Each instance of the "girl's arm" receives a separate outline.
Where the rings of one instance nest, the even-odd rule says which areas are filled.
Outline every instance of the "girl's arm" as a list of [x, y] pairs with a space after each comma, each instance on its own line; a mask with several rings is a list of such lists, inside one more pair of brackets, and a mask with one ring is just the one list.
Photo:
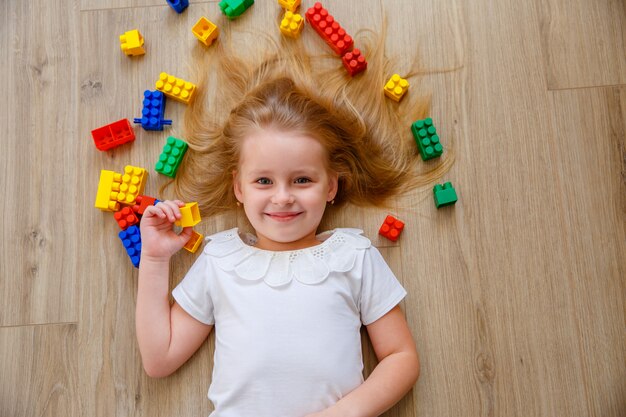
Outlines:
[[347, 395], [330, 408], [320, 413], [306, 417], [321, 416], [364, 417], [377, 417], [401, 400], [404, 396], [415, 384], [419, 376], [419, 359], [412, 336], [400, 307], [396, 306], [384, 316], [366, 327], [379, 363], [365, 382]]
[[145, 371], [150, 377], [162, 377], [171, 374], [183, 364], [199, 347], [209, 334], [214, 326], [201, 323], [189, 315], [177, 303], [170, 307], [169, 298], [169, 261], [172, 255], [182, 248], [191, 235], [191, 228], [185, 228], [179, 236], [173, 230], [173, 222], [181, 217], [179, 207], [185, 204], [180, 201], [166, 201], [146, 209], [141, 222], [142, 252], [139, 269], [138, 288], [136, 311], [136, 330], [139, 347]]

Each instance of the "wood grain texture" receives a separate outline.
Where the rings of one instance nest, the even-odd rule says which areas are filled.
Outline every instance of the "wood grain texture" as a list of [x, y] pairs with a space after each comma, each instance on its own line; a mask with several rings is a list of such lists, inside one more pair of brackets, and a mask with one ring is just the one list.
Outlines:
[[[555, 91], [563, 88], [624, 83], [623, 50], [623, 11], [616, 1], [563, 3], [559, 0], [520, 2], [403, 0], [369, 1], [359, 8], [348, 2], [326, 0], [324, 4], [350, 32], [381, 26], [381, 3], [388, 21], [387, 51], [398, 58], [398, 73], [408, 71], [415, 62], [424, 77], [414, 79], [409, 94], [432, 95], [432, 115], [453, 168], [438, 181], [452, 181], [460, 198], [454, 207], [435, 209], [430, 186], [398, 198], [389, 209], [347, 208], [328, 217], [323, 227], [357, 227], [365, 230], [409, 292], [402, 306], [420, 352], [422, 376], [412, 391], [385, 416], [573, 416], [622, 417], [626, 411], [626, 221], [626, 88], [617, 86]], [[161, 70], [188, 79], [194, 64], [206, 52], [189, 31], [201, 14], [221, 26], [220, 41], [242, 49], [254, 47], [257, 32], [274, 33], [278, 11], [275, 2], [258, 2], [240, 19], [230, 22], [220, 14], [217, 2], [197, 2], [179, 16], [158, 0], [0, 2], [0, 69], [13, 99], [1, 109], [0, 181], [6, 196], [0, 229], [5, 242], [0, 253], [0, 327], [42, 322], [42, 326], [0, 328], [0, 415], [207, 416], [212, 408], [206, 396], [213, 367], [214, 336], [172, 377], [150, 380], [142, 370], [133, 326], [137, 277], [116, 236], [119, 229], [109, 214], [92, 208], [101, 169], [121, 170], [129, 163], [149, 168], [148, 192], [156, 194], [166, 179], [152, 170], [167, 135], [181, 136], [185, 106], [169, 100], [166, 115], [175, 122], [165, 133], [136, 130], [136, 142], [103, 154], [94, 148], [89, 131], [106, 123], [139, 115], [143, 89], [151, 88]], [[118, 35], [136, 27], [146, 37], [146, 56], [128, 58], [119, 49]], [[249, 228], [241, 212], [203, 220], [198, 230], [206, 234], [236, 226]], [[387, 212], [402, 218], [408, 225], [397, 244], [376, 236]], [[172, 257], [170, 286], [178, 283], [196, 257], [185, 252]], [[365, 376], [377, 365], [374, 353], [363, 330]], [[306, 30], [302, 42], [326, 54], [325, 45]]]
[[618, 0], [599, 0], [595, 1], [577, 0], [536, 0], [540, 25], [541, 40], [544, 56], [544, 63], [549, 89], [621, 85], [626, 84], [626, 11], [626, 2]]

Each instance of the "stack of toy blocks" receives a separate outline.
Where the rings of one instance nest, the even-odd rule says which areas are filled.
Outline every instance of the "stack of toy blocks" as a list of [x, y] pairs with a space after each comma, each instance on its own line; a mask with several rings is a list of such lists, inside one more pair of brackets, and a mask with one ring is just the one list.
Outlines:
[[394, 242], [398, 239], [404, 227], [404, 223], [401, 221], [390, 215], [388, 215], [379, 230], [379, 234]]
[[120, 174], [112, 171], [102, 170], [95, 204], [96, 207], [104, 211], [119, 211], [119, 204], [134, 205], [136, 197], [143, 192], [147, 178], [147, 173], [145, 169], [128, 165], [124, 170], [124, 174]]
[[439, 184], [435, 185], [433, 189], [435, 205], [438, 208], [449, 205], [455, 204], [458, 199], [456, 192], [451, 183], [452, 182], [447, 182], [442, 185]]
[[401, 78], [398, 74], [394, 74], [390, 79], [384, 86], [384, 91], [386, 96], [398, 102], [402, 99], [408, 89], [409, 85], [408, 80]]
[[286, 11], [284, 17], [281, 21], [280, 26], [280, 31], [285, 35], [290, 37], [297, 38], [301, 32], [303, 27], [304, 22], [301, 15], [294, 13], [290, 11]]
[[416, 121], [411, 125], [411, 130], [415, 140], [419, 148], [419, 151], [423, 160], [427, 160], [438, 157], [442, 155], [443, 149], [431, 118], [427, 118], [425, 119]]
[[121, 50], [128, 56], [136, 56], [145, 54], [145, 51], [143, 47], [144, 43], [143, 37], [139, 31], [135, 29], [127, 32], [119, 37]]
[[105, 151], [121, 145], [135, 140], [135, 135], [130, 123], [127, 119], [123, 119], [116, 122], [98, 128], [91, 131], [92, 137], [95, 145], [98, 150]]
[[178, 168], [188, 147], [187, 143], [179, 139], [170, 136], [167, 138], [166, 143], [155, 167], [156, 171], [164, 175], [174, 178]]
[[156, 89], [162, 92], [167, 96], [173, 99], [181, 102], [185, 104], [189, 103], [193, 97], [196, 89], [195, 85], [182, 79], [175, 77], [164, 72], [160, 73], [159, 79], [155, 84]]
[[242, 15], [254, 2], [254, 0], [222, 0], [219, 4], [221, 11], [231, 20], [236, 18]]
[[172, 121], [163, 119], [165, 106], [165, 97], [163, 93], [159, 91], [144, 90], [144, 95], [142, 113], [142, 118], [134, 118], [134, 123], [140, 123], [145, 130], [162, 131], [164, 125], [171, 125]]
[[201, 42], [207, 46], [210, 46], [214, 40], [218, 38], [219, 32], [218, 27], [202, 15], [200, 18], [192, 28], [192, 32], [197, 39]]
[[172, 8], [174, 10], [179, 14], [183, 12], [185, 8], [187, 8], [189, 4], [189, 0], [167, 0], [167, 2]]

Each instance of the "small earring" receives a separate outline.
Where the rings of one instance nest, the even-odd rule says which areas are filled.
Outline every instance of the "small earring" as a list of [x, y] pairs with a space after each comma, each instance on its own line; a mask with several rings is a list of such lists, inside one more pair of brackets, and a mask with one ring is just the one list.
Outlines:
[[333, 205], [334, 205], [335, 201], [334, 198], [331, 202], [330, 200], [330, 204]]
[[241, 202], [237, 201], [236, 203], [237, 207], [241, 207], [242, 203], [241, 205]]

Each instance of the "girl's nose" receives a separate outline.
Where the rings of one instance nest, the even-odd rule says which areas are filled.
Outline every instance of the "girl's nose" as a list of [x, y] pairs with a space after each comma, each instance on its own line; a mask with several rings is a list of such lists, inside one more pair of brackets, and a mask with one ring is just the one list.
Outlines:
[[273, 204], [280, 205], [292, 204], [295, 200], [295, 198], [290, 191], [288, 187], [277, 187], [276, 191], [273, 196], [271, 200]]

